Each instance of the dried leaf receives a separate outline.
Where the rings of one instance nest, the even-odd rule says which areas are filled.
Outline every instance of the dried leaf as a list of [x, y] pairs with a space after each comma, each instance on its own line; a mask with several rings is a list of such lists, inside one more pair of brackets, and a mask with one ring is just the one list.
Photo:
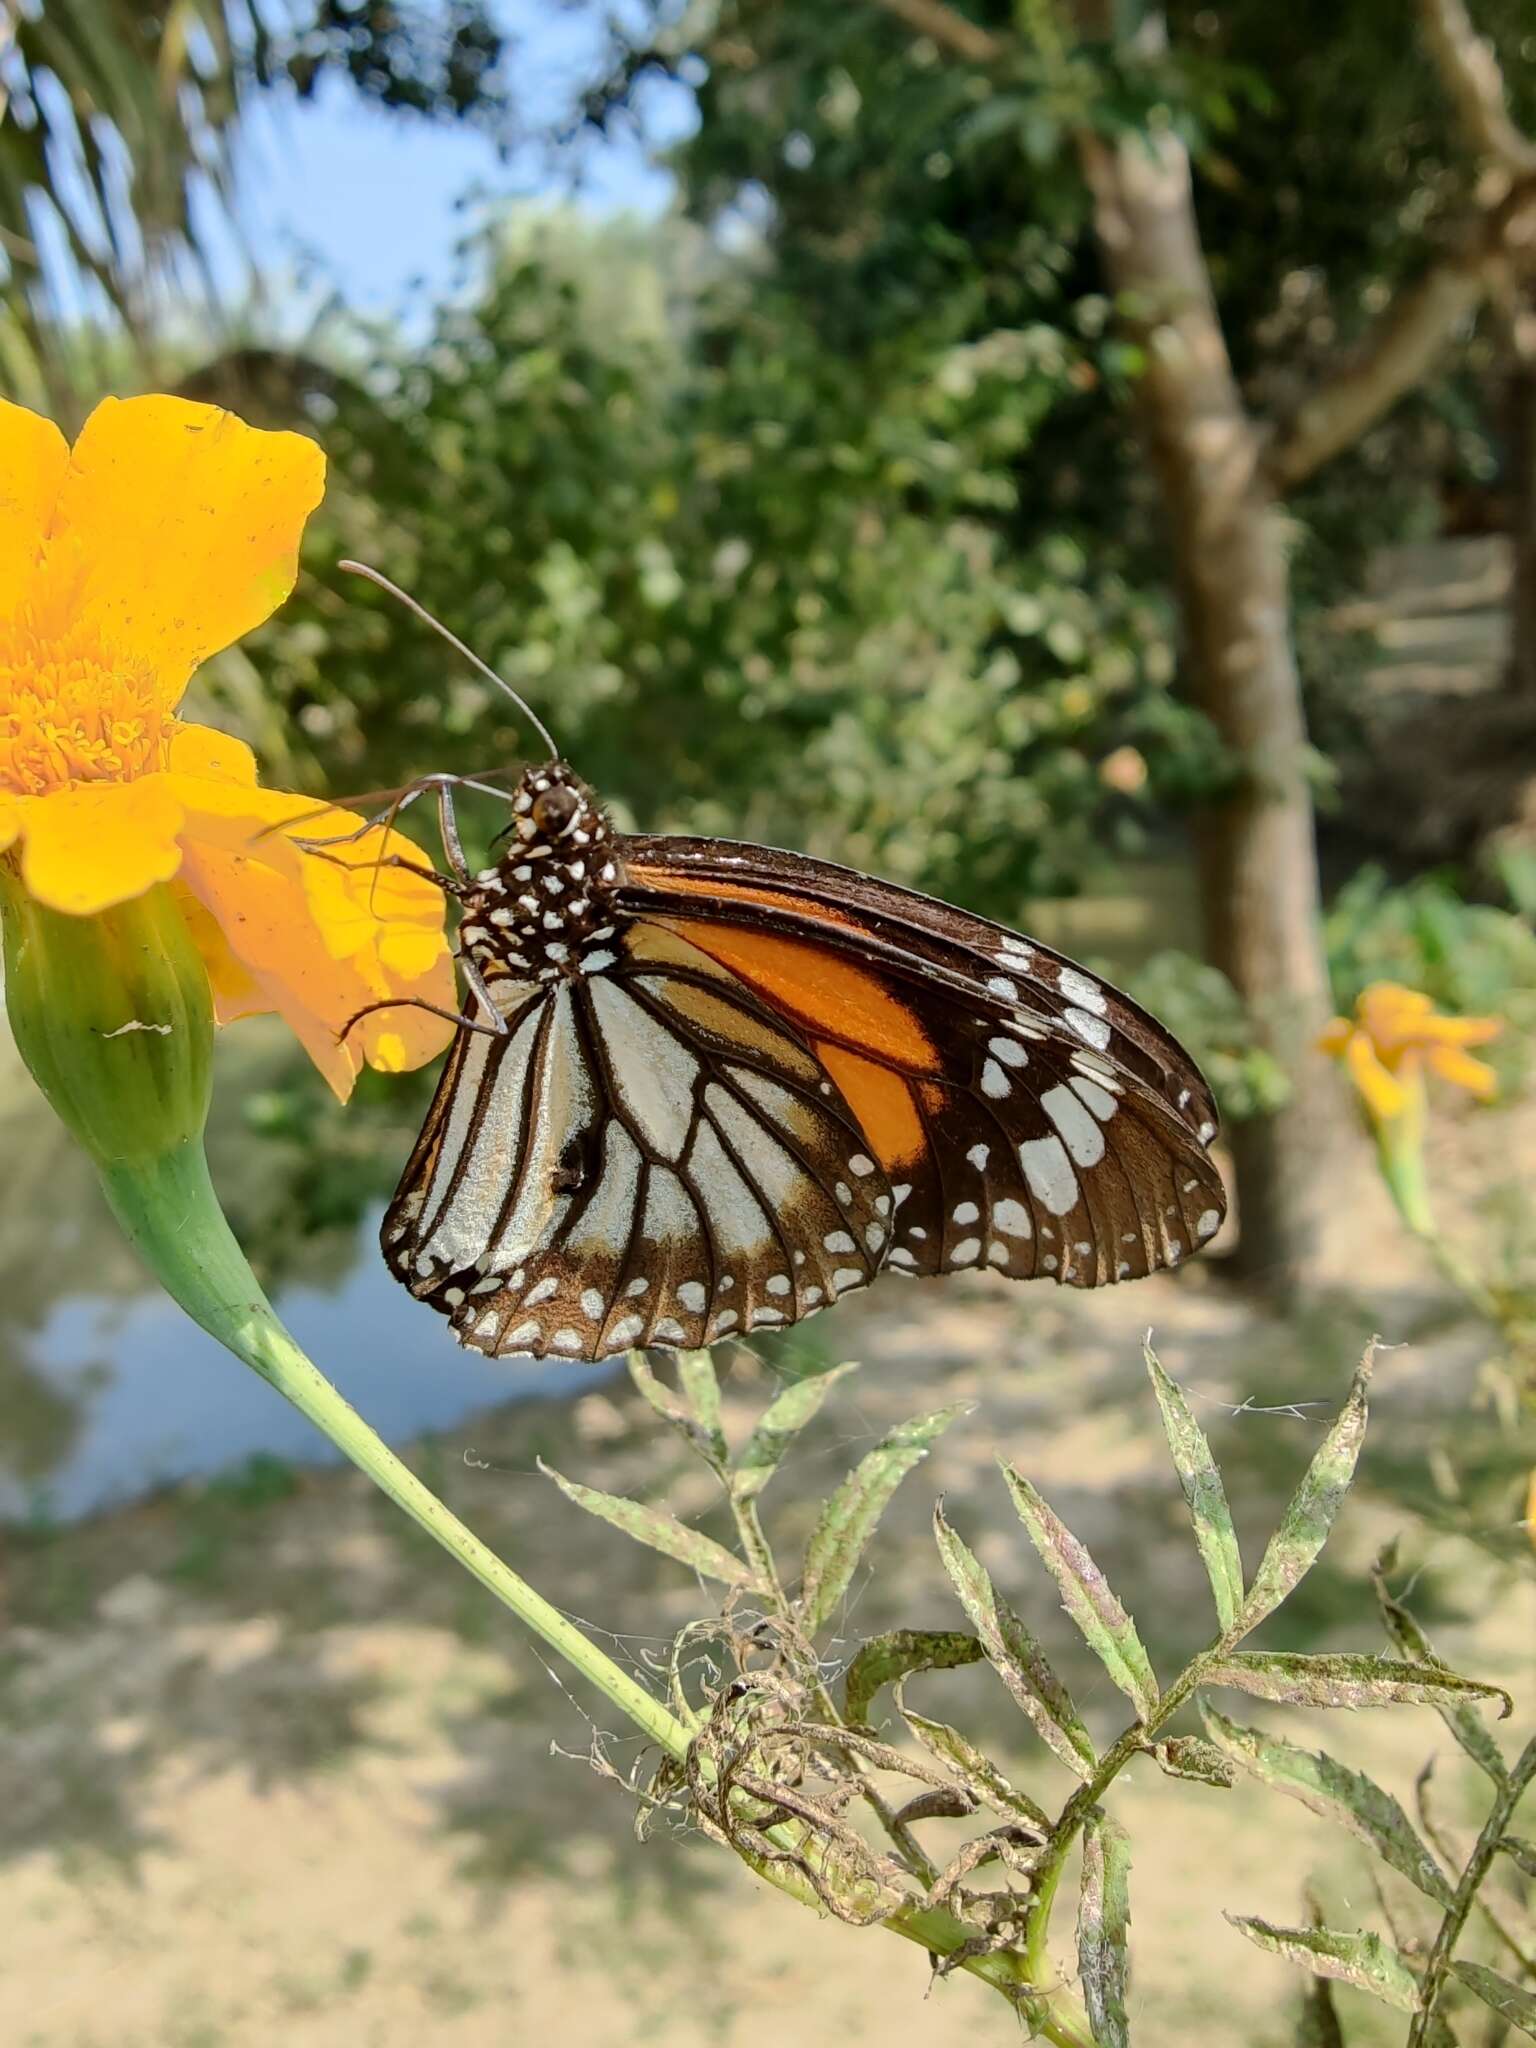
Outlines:
[[1206, 1705], [1203, 1711], [1208, 1732], [1221, 1750], [1262, 1781], [1288, 1794], [1317, 1814], [1345, 1828], [1439, 1905], [1449, 1907], [1453, 1888], [1396, 1799], [1369, 1779], [1321, 1752], [1312, 1752], [1232, 1722]]
[[870, 1706], [879, 1690], [908, 1674], [925, 1670], [954, 1668], [980, 1661], [986, 1654], [976, 1637], [957, 1631], [930, 1631], [901, 1629], [884, 1634], [865, 1643], [849, 1665], [844, 1684], [845, 1718], [854, 1725], [867, 1723]]
[[1511, 1982], [1496, 1971], [1475, 1962], [1458, 1960], [1451, 1963], [1451, 1972], [1491, 2009], [1530, 2038], [1536, 2039], [1536, 1996]]
[[1413, 2011], [1418, 2004], [1419, 1982], [1401, 1954], [1371, 1931], [1348, 1933], [1323, 1927], [1283, 1928], [1256, 1917], [1227, 1915], [1228, 1922], [1260, 1947], [1275, 1953], [1320, 1976], [1344, 1982], [1368, 1992], [1401, 2010]]
[[1367, 1424], [1366, 1390], [1375, 1360], [1374, 1342], [1365, 1352], [1344, 1405], [1313, 1458], [1263, 1556], [1239, 1618], [1245, 1634], [1282, 1603], [1318, 1557], [1351, 1484]]
[[[1395, 1541], [1381, 1552], [1372, 1569], [1372, 1579], [1385, 1627], [1395, 1646], [1408, 1661], [1427, 1664], [1442, 1672], [1448, 1669], [1411, 1612], [1392, 1596], [1385, 1581], [1397, 1558]], [[1500, 1787], [1508, 1782], [1508, 1772], [1496, 1742], [1474, 1708], [1458, 1698], [1434, 1703], [1450, 1731], [1465, 1753]]]
[[1209, 1580], [1222, 1630], [1233, 1626], [1242, 1608], [1244, 1593], [1242, 1564], [1235, 1531], [1220, 1474], [1206, 1438], [1195, 1419], [1180, 1388], [1165, 1373], [1149, 1344], [1143, 1353], [1160, 1409], [1169, 1446], [1192, 1521], [1196, 1540]]
[[1042, 1808], [1026, 1794], [1016, 1788], [992, 1762], [952, 1726], [923, 1716], [906, 1705], [898, 1688], [897, 1706], [911, 1731], [935, 1757], [955, 1770], [978, 1800], [998, 1811], [1020, 1816], [1048, 1835], [1052, 1823]]
[[1040, 1556], [1056, 1580], [1065, 1607], [1118, 1688], [1129, 1697], [1144, 1721], [1155, 1712], [1159, 1694], [1150, 1663], [1133, 1623], [1084, 1546], [1068, 1530], [1027, 1479], [1005, 1464], [1003, 1470], [1016, 1508]]
[[573, 1482], [540, 1460], [539, 1467], [574, 1503], [638, 1541], [710, 1577], [731, 1585], [752, 1585], [754, 1576], [745, 1564], [719, 1544], [665, 1512]]
[[752, 1499], [759, 1495], [773, 1475], [792, 1440], [817, 1414], [834, 1384], [858, 1369], [854, 1363], [843, 1363], [821, 1374], [800, 1379], [785, 1387], [763, 1413], [742, 1452], [731, 1480], [732, 1492], [738, 1500]]
[[851, 1472], [823, 1508], [807, 1547], [800, 1599], [801, 1620], [807, 1636], [813, 1636], [836, 1611], [888, 1501], [903, 1478], [925, 1458], [932, 1443], [956, 1421], [973, 1412], [976, 1402], [961, 1402], [896, 1426]]
[[729, 1463], [729, 1451], [723, 1431], [719, 1383], [712, 1356], [708, 1349], [678, 1353], [676, 1367], [680, 1386], [686, 1399], [691, 1416], [708, 1447], [707, 1456], [710, 1463], [723, 1471]]
[[1536, 1879], [1536, 1845], [1519, 1837], [1505, 1835], [1499, 1840], [1498, 1848], [1511, 1857], [1521, 1871], [1528, 1877]]
[[985, 1569], [946, 1520], [941, 1502], [935, 1509], [935, 1532], [942, 1560], [964, 1608], [999, 1675], [1044, 1742], [1062, 1762], [1080, 1778], [1088, 1779], [1097, 1761], [1092, 1742], [1068, 1692], [1019, 1617], [997, 1591]]
[[1081, 1893], [1077, 1928], [1080, 1984], [1095, 2043], [1101, 2048], [1128, 2048], [1129, 2034], [1126, 2000], [1129, 1965], [1128, 1939], [1130, 1919], [1128, 1883], [1130, 1865], [1129, 1840], [1120, 1825], [1095, 1808], [1086, 1822], [1083, 1840]]
[[1149, 1746], [1149, 1752], [1168, 1775], [1228, 1790], [1236, 1782], [1237, 1770], [1214, 1744], [1192, 1735], [1161, 1740]]
[[1300, 1705], [1354, 1708], [1408, 1703], [1438, 1705], [1453, 1697], [1502, 1700], [1501, 1719], [1512, 1711], [1512, 1699], [1502, 1688], [1474, 1681], [1444, 1669], [1366, 1654], [1316, 1654], [1237, 1651], [1206, 1667], [1201, 1685], [1227, 1685], [1262, 1698]]

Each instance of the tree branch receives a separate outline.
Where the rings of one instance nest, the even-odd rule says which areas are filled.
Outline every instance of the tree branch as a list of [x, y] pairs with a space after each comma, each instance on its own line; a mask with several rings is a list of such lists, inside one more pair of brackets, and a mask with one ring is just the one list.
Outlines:
[[1521, 133], [1509, 114], [1502, 70], [1492, 42], [1478, 34], [1462, 0], [1418, 0], [1425, 44], [1461, 120], [1467, 139], [1474, 152], [1501, 166], [1513, 177], [1536, 176], [1536, 145]]
[[914, 30], [967, 62], [984, 63], [994, 61], [1003, 54], [1005, 45], [1002, 39], [948, 5], [945, 0], [877, 0], [879, 4]]

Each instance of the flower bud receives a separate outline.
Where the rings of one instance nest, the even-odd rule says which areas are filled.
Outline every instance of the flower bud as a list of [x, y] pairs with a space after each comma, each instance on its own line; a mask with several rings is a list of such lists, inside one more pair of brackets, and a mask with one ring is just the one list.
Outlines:
[[17, 1047], [49, 1103], [102, 1169], [142, 1167], [201, 1137], [209, 1104], [213, 1017], [207, 972], [173, 890], [165, 883], [96, 916], [76, 916], [55, 912], [28, 896], [11, 864], [0, 860], [0, 921], [3, 925], [6, 1004]]

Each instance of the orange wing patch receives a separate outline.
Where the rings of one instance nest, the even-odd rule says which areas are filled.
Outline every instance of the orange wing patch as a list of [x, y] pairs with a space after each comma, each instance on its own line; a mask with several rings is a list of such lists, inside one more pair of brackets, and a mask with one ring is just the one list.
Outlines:
[[829, 1042], [816, 1041], [815, 1050], [857, 1119], [870, 1146], [889, 1176], [915, 1163], [928, 1150], [925, 1132], [909, 1087], [900, 1075]]
[[809, 1027], [812, 1036], [862, 1050], [912, 1071], [935, 1074], [941, 1068], [938, 1056], [916, 1016], [873, 977], [851, 963], [813, 945], [707, 921], [652, 919], [709, 955], [781, 1011]]

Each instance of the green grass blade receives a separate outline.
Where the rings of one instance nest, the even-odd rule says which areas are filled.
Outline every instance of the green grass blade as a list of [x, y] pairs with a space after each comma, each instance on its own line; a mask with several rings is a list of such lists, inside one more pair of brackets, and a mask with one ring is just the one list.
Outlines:
[[577, 1505], [641, 1543], [709, 1577], [733, 1586], [749, 1586], [756, 1582], [748, 1566], [721, 1545], [663, 1511], [571, 1481], [541, 1461], [538, 1467]]
[[947, 1521], [941, 1503], [935, 1509], [935, 1532], [941, 1557], [955, 1590], [993, 1665], [1017, 1703], [1048, 1747], [1078, 1777], [1087, 1780], [1097, 1761], [1093, 1744], [1068, 1692], [1024, 1624], [997, 1591], [988, 1573]]
[[791, 1441], [817, 1415], [829, 1392], [840, 1380], [858, 1369], [855, 1363], [843, 1363], [826, 1372], [795, 1381], [783, 1389], [762, 1414], [738, 1460], [731, 1481], [733, 1494], [739, 1501], [756, 1498], [772, 1478]]
[[1039, 1555], [1056, 1580], [1064, 1606], [1118, 1688], [1129, 1697], [1144, 1721], [1154, 1713], [1159, 1695], [1150, 1661], [1133, 1623], [1084, 1545], [1069, 1531], [1028, 1480], [1006, 1464], [1002, 1468], [1016, 1508]]
[[1323, 1752], [1312, 1752], [1230, 1721], [1207, 1706], [1204, 1711], [1207, 1731], [1220, 1749], [1254, 1776], [1354, 1835], [1443, 1909], [1451, 1904], [1452, 1886], [1397, 1800], [1370, 1778], [1343, 1765]]
[[824, 1507], [807, 1546], [800, 1599], [801, 1620], [807, 1636], [812, 1636], [831, 1618], [845, 1594], [864, 1551], [889, 1500], [904, 1477], [925, 1458], [932, 1443], [956, 1421], [974, 1411], [975, 1402], [962, 1402], [897, 1425], [849, 1474]]
[[1144, 1357], [1160, 1409], [1169, 1448], [1192, 1520], [1196, 1542], [1207, 1573], [1222, 1630], [1231, 1629], [1241, 1611], [1245, 1592], [1241, 1559], [1235, 1530], [1220, 1474], [1205, 1436], [1194, 1417], [1181, 1389], [1169, 1378], [1149, 1345], [1144, 1346]]
[[1127, 1993], [1129, 1966], [1129, 1840], [1121, 1827], [1097, 1809], [1089, 1817], [1084, 1830], [1081, 1886], [1077, 1936], [1081, 1990], [1097, 2048], [1129, 2048]]

